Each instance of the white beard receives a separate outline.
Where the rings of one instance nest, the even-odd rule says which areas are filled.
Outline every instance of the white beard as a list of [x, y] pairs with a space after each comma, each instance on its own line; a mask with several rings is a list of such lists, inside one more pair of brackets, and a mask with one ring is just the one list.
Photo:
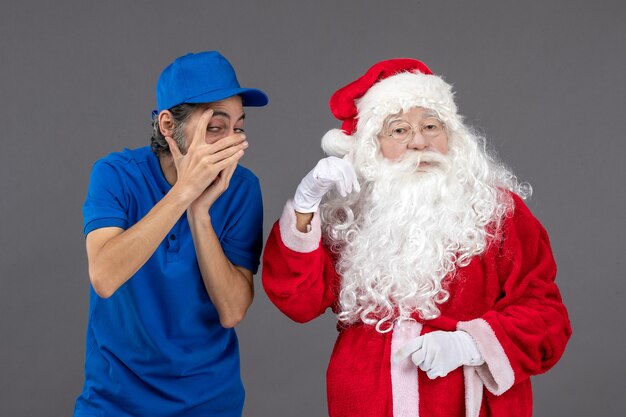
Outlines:
[[[467, 180], [467, 172], [472, 172], [454, 155], [442, 155], [412, 151], [400, 162], [389, 162], [380, 157], [368, 167], [368, 181], [362, 182], [362, 192], [347, 201], [333, 195], [321, 208], [325, 242], [338, 254], [337, 272], [342, 276], [338, 319], [347, 324], [359, 321], [372, 325], [380, 332], [391, 331], [394, 319], [408, 319], [414, 312], [425, 319], [432, 319], [441, 314], [437, 305], [446, 301], [449, 295], [445, 288], [448, 279], [452, 279], [457, 268], [467, 265], [474, 256], [483, 253], [491, 237], [488, 232], [494, 224], [498, 224], [506, 205], [496, 187]], [[430, 166], [417, 168], [420, 161], [431, 161]]]

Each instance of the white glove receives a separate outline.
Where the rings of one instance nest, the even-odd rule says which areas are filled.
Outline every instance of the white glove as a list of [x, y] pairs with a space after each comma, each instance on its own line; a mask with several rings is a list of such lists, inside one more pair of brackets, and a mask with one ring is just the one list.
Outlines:
[[304, 213], [315, 213], [324, 195], [335, 186], [341, 196], [345, 197], [353, 191], [360, 192], [360, 186], [358, 182], [356, 173], [351, 163], [346, 160], [332, 156], [320, 160], [317, 164], [301, 181], [296, 191], [294, 198], [294, 208], [297, 212]]
[[396, 363], [406, 359], [410, 356], [414, 364], [427, 373], [427, 376], [431, 379], [444, 376], [455, 369], [463, 365], [476, 366], [483, 364], [484, 360], [475, 343], [469, 334], [463, 331], [435, 331], [418, 337], [410, 341], [395, 353], [393, 359]]

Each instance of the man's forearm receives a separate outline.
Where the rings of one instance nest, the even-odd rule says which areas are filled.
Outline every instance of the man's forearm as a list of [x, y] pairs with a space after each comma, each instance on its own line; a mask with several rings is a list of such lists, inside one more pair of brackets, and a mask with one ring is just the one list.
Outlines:
[[207, 292], [218, 312], [221, 324], [225, 327], [233, 327], [242, 320], [253, 299], [253, 285], [251, 272], [234, 266], [226, 257], [212, 226], [210, 217], [206, 211], [198, 213], [188, 210], [188, 218], [193, 238], [199, 266]]
[[183, 214], [190, 203], [183, 192], [174, 187], [165, 197], [150, 210], [146, 216], [130, 228], [112, 237], [101, 244], [91, 234], [98, 231], [97, 230], [89, 234], [87, 243], [89, 259], [89, 272], [91, 281], [95, 291], [102, 297], [109, 297], [122, 285], [140, 269], [153, 254], [158, 246]]

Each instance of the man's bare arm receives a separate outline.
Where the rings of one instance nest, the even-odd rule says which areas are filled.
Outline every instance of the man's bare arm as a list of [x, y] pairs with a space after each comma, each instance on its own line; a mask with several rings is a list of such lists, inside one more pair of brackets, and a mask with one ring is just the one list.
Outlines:
[[195, 212], [188, 210], [188, 217], [201, 274], [208, 294], [217, 310], [222, 326], [228, 328], [233, 327], [241, 321], [252, 302], [254, 294], [253, 275], [251, 271], [245, 268], [233, 265], [226, 257], [212, 226], [210, 216], [205, 212]]
[[108, 298], [135, 273], [142, 267], [185, 211], [190, 203], [191, 198], [185, 198], [183, 193], [173, 188], [144, 218], [127, 230], [116, 227], [107, 227], [94, 230], [87, 235], [86, 242], [90, 281], [97, 294], [102, 297]]

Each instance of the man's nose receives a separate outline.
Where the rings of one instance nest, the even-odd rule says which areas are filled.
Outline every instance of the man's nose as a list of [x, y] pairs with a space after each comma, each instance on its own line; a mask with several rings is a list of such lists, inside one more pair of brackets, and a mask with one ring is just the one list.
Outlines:
[[421, 150], [426, 149], [429, 145], [429, 140], [423, 135], [421, 131], [417, 130], [419, 131], [413, 132], [412, 137], [408, 143], [408, 147], [411, 148]]

